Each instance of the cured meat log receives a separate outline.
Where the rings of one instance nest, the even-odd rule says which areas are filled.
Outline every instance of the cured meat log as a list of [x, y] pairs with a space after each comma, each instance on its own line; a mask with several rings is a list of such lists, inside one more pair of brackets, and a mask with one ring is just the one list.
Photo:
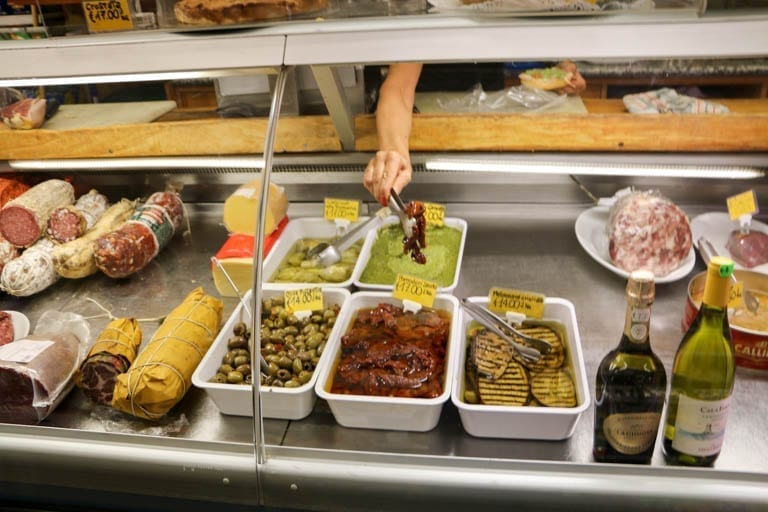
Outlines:
[[202, 287], [197, 287], [167, 317], [126, 373], [117, 377], [112, 404], [114, 408], [145, 419], [159, 419], [179, 402], [191, 387], [191, 377], [204, 355], [210, 347], [219, 329], [223, 305], [217, 298], [204, 294]]
[[105, 212], [109, 205], [108, 199], [103, 195], [92, 189], [87, 194], [83, 194], [73, 205], [58, 208], [52, 212], [48, 220], [46, 233], [49, 238], [59, 243], [64, 243], [77, 239], [90, 229]]
[[11, 316], [8, 312], [4, 311], [0, 311], [0, 346], [10, 343], [14, 340], [15, 330], [14, 332], [13, 320]]
[[94, 245], [94, 254], [97, 267], [108, 276], [114, 278], [125, 277], [142, 269], [166, 246], [182, 222], [183, 216], [183, 204], [178, 194], [170, 192], [157, 192], [150, 197], [122, 227], [98, 239]]
[[0, 207], [4, 206], [8, 202], [26, 192], [30, 187], [24, 183], [15, 179], [10, 179], [0, 178]]
[[115, 383], [118, 375], [125, 373], [136, 358], [142, 339], [142, 333], [136, 318], [119, 318], [111, 321], [98, 337], [75, 376], [75, 382], [83, 391], [87, 398], [102, 405], [111, 405]]
[[0, 275], [0, 288], [11, 295], [20, 296], [30, 296], [47, 288], [59, 280], [60, 276], [55, 270], [52, 258], [55, 244], [44, 237], [17, 258], [10, 261], [4, 266]]
[[73, 371], [77, 366], [79, 354], [79, 340], [73, 333], [62, 333], [41, 336], [37, 335], [18, 340], [0, 347], [0, 422], [34, 424], [45, 418], [57, 403], [57, 399], [62, 395]]
[[614, 264], [628, 272], [644, 268], [650, 270], [658, 277], [663, 277], [679, 267], [689, 254], [692, 246], [692, 233], [688, 219], [684, 212], [670, 200], [655, 192], [634, 191], [617, 199], [610, 212], [608, 224], [609, 254]]
[[34, 186], [16, 198], [8, 202], [0, 211], [0, 232], [4, 238], [17, 247], [28, 247], [35, 243], [44, 231], [51, 213], [56, 209], [74, 203], [74, 188], [66, 181], [55, 179], [51, 179]]
[[45, 121], [46, 107], [46, 99], [31, 99], [27, 98], [3, 107], [0, 111], [0, 116], [5, 124], [13, 129], [33, 129], [41, 127]]
[[20, 253], [19, 249], [10, 243], [6, 240], [0, 235], [0, 273], [5, 265], [12, 260], [18, 257]]

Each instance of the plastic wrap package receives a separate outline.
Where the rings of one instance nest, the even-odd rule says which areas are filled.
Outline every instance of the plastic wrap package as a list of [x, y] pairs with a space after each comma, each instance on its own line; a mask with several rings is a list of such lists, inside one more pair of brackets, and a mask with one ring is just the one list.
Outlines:
[[488, 93], [484, 91], [481, 84], [476, 84], [473, 90], [464, 96], [447, 100], [438, 99], [437, 103], [442, 110], [453, 112], [534, 112], [548, 110], [566, 102], [567, 96], [552, 92], [520, 86], [509, 87], [502, 90]]
[[692, 247], [692, 234], [689, 221], [685, 213], [669, 199], [656, 190], [645, 191], [625, 190], [617, 194], [617, 199], [611, 207], [606, 228], [609, 241], [609, 255], [615, 265], [628, 272], [640, 269], [647, 269], [652, 271], [656, 277], [663, 277], [679, 267], [687, 257]]
[[75, 376], [75, 382], [83, 391], [87, 398], [94, 402], [104, 405], [111, 405], [115, 383], [117, 376], [126, 372], [135, 359], [142, 341], [142, 332], [136, 319], [132, 318], [118, 318], [111, 321], [98, 336]]
[[88, 322], [80, 315], [55, 311], [46, 311], [40, 318], [32, 335], [0, 347], [0, 422], [35, 424], [45, 419], [55, 408], [71, 389], [73, 375], [79, 366], [89, 342], [90, 330]]
[[167, 317], [126, 373], [119, 375], [115, 384], [112, 404], [114, 408], [145, 419], [159, 419], [182, 399], [191, 385], [192, 375], [216, 336], [220, 326], [223, 304], [219, 299], [204, 294], [203, 289], [198, 286]]

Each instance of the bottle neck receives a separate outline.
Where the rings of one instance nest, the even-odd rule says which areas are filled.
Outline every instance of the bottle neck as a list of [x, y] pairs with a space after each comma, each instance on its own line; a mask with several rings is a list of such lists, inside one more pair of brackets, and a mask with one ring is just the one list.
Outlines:
[[624, 331], [624, 338], [630, 342], [630, 346], [636, 347], [649, 346], [649, 333], [651, 310], [651, 305], [644, 302], [629, 302], [627, 306], [626, 313]]

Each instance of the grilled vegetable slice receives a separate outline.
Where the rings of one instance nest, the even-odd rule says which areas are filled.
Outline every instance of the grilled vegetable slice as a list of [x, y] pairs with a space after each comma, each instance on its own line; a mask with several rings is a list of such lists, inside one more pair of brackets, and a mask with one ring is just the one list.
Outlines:
[[554, 407], [573, 407], [577, 405], [575, 387], [573, 381], [567, 372], [563, 370], [553, 370], [549, 369], [532, 375], [531, 382], [531, 391], [534, 397], [545, 406]]
[[525, 369], [517, 361], [511, 360], [507, 366], [503, 374], [497, 378], [491, 379], [482, 375], [478, 377], [477, 390], [482, 403], [488, 405], [524, 406], [528, 401], [530, 393], [529, 377]]

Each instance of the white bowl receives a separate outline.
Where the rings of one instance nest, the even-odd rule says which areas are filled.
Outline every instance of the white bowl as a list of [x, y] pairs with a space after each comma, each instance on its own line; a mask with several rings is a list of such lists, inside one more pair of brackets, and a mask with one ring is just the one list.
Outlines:
[[[340, 287], [345, 288], [351, 285], [362, 270], [363, 259], [361, 252], [349, 278], [343, 282], [333, 283], [281, 283], [271, 282], [272, 278], [297, 241], [306, 238], [330, 239], [337, 236], [337, 228], [335, 223], [319, 217], [292, 218], [264, 261], [263, 268], [264, 281], [271, 288], [282, 289], [312, 287], [318, 286], [323, 287]], [[349, 226], [350, 230], [357, 224], [365, 221], [369, 217], [359, 217], [358, 222]]]
[[[378, 235], [378, 231], [385, 228], [390, 225], [399, 223], [399, 219], [393, 215], [384, 220], [382, 227], [375, 231], [369, 233], [364, 244], [358, 261], [360, 269], [355, 275], [354, 283], [356, 287], [364, 289], [379, 290], [392, 290], [395, 283], [385, 284], [376, 284], [361, 282], [360, 278], [364, 270], [368, 263], [373, 245]], [[447, 286], [438, 286], [438, 293], [452, 293], [458, 284], [466, 239], [467, 229], [467, 225], [466, 221], [462, 219], [446, 217], [443, 222], [446, 226], [458, 229], [462, 233], [458, 250], [458, 255], [456, 265], [452, 282]], [[426, 264], [429, 265], [429, 259]]]
[[9, 314], [13, 328], [14, 334], [13, 341], [26, 337], [29, 333], [30, 329], [30, 322], [26, 315], [20, 312], [11, 310], [5, 310], [4, 312]]
[[445, 362], [443, 392], [437, 398], [407, 398], [341, 394], [328, 392], [340, 356], [341, 346], [341, 338], [346, 332], [360, 309], [373, 307], [383, 302], [401, 306], [401, 302], [385, 292], [358, 292], [351, 295], [336, 323], [345, 326], [342, 330], [336, 331], [326, 346], [325, 353], [329, 353], [329, 364], [324, 364], [319, 374], [315, 389], [318, 396], [326, 400], [337, 422], [344, 427], [424, 432], [435, 428], [439, 420], [443, 405], [449, 399], [456, 359], [460, 348], [460, 317], [458, 300], [450, 295], [438, 294], [434, 303], [434, 308], [448, 311], [452, 316]]
[[[473, 436], [482, 437], [517, 439], [559, 440], [568, 438], [573, 435], [577, 423], [583, 412], [590, 407], [591, 400], [574, 308], [569, 300], [547, 297], [544, 303], [544, 320], [557, 320], [564, 325], [568, 336], [566, 349], [569, 364], [572, 369], [577, 398], [577, 405], [571, 408], [559, 407], [538, 407], [471, 404], [463, 401], [467, 327], [472, 319], [467, 314], [463, 314], [461, 334], [462, 340], [460, 354], [456, 359], [455, 379], [451, 396], [452, 401], [458, 409], [464, 430]], [[471, 297], [470, 301], [487, 306], [488, 297]]]
[[[228, 352], [227, 343], [235, 323], [242, 321], [250, 326], [251, 319], [240, 303], [229, 318], [192, 376], [192, 381], [195, 386], [204, 390], [212, 399], [219, 410], [224, 414], [243, 416], [253, 416], [252, 386], [208, 382], [215, 376], [224, 356]], [[330, 340], [334, 337], [334, 333], [341, 329], [344, 324], [337, 321], [330, 334], [324, 350], [310, 380], [306, 384], [295, 388], [261, 387], [261, 402], [262, 416], [268, 418], [298, 420], [307, 417], [311, 413], [317, 398], [314, 392], [314, 385], [321, 367], [327, 364]], [[346, 300], [351, 296], [348, 290], [340, 288], [323, 288], [324, 305], [336, 304], [341, 306], [340, 315], [344, 313]], [[274, 289], [263, 289], [263, 298], [281, 297], [285, 291]], [[250, 303], [251, 291], [247, 291], [245, 302]]]

